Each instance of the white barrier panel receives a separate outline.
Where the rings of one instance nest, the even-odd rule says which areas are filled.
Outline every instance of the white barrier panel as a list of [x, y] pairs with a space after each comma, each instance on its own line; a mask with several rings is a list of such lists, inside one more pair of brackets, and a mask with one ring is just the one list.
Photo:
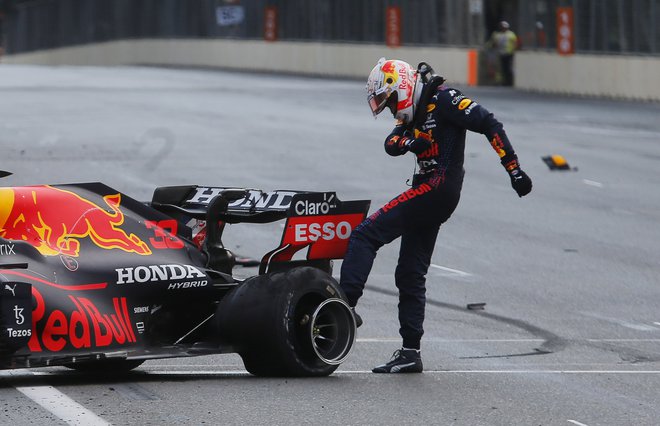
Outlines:
[[[414, 65], [425, 60], [441, 75], [445, 76], [451, 84], [466, 84], [468, 80], [468, 49], [455, 48], [419, 47], [390, 48], [380, 45], [348, 44], [310, 42], [270, 42], [247, 40], [144, 39], [140, 40], [125, 40], [2, 56], [2, 63], [25, 64], [104, 66], [133, 64], [214, 67], [228, 69], [278, 72], [364, 79], [380, 57], [402, 59]], [[527, 90], [557, 93], [660, 101], [660, 57], [585, 55], [560, 56], [552, 52], [520, 51], [515, 58], [516, 87]]]
[[578, 55], [562, 56], [547, 52], [523, 52], [516, 54], [516, 87], [529, 90], [576, 95], [601, 96], [618, 98], [660, 101], [660, 57], [598, 55]]
[[290, 42], [272, 42], [229, 40], [128, 40], [62, 48], [4, 56], [1, 62], [18, 64], [69, 65], [91, 65], [106, 66], [132, 64], [215, 67], [233, 69], [295, 73], [324, 76], [365, 78], [381, 56], [406, 60], [415, 66], [425, 60], [454, 83], [465, 84], [467, 76], [467, 50], [455, 48], [416, 48], [394, 49], [379, 45]]

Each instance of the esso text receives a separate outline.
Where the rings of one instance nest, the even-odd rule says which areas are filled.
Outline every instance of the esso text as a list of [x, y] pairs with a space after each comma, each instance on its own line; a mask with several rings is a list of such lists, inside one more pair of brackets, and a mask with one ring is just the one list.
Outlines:
[[299, 223], [294, 225], [294, 238], [296, 243], [307, 242], [314, 242], [320, 239], [329, 241], [336, 238], [344, 240], [349, 238], [352, 231], [351, 224], [346, 221], [342, 221], [336, 224], [334, 222], [318, 223]]

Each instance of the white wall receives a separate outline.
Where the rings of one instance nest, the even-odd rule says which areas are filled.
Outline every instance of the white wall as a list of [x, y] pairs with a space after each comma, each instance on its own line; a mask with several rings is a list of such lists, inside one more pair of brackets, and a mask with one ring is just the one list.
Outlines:
[[519, 52], [516, 56], [516, 87], [538, 91], [559, 93], [660, 101], [660, 57], [597, 55], [583, 55], [561, 56], [550, 53], [528, 52]]
[[[467, 48], [409, 47], [394, 49], [379, 45], [319, 43], [311, 42], [265, 42], [261, 41], [176, 39], [172, 40], [145, 39], [117, 41], [4, 56], [2, 63], [58, 65], [94, 65], [105, 66], [133, 64], [216, 67], [228, 69], [297, 73], [326, 76], [365, 78], [380, 56], [405, 60], [414, 65], [421, 61], [426, 61], [451, 82], [457, 84], [467, 84]], [[553, 53], [521, 51], [516, 56], [516, 87], [528, 90], [559, 93], [660, 101], [660, 57], [577, 55], [564, 57]]]
[[106, 66], [128, 64], [166, 65], [181, 66], [202, 66], [261, 71], [269, 71], [329, 76], [365, 78], [381, 56], [402, 59], [415, 65], [422, 60], [428, 62], [458, 83], [466, 82], [467, 59], [465, 49], [437, 48], [394, 49], [374, 45], [291, 42], [268, 42], [256, 41], [175, 39], [171, 40], [129, 40], [71, 47], [4, 56], [1, 62], [17, 64], [70, 65], [97, 65]]

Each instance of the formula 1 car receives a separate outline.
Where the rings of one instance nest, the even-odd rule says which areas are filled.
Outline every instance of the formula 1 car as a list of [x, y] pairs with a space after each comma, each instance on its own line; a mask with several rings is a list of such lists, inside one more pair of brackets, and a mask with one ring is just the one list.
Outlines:
[[[341, 202], [333, 192], [271, 191], [195, 186], [158, 187], [150, 202], [139, 202], [101, 183], [0, 188], [0, 369], [64, 365], [83, 372], [128, 371], [151, 359], [226, 353], [239, 353], [248, 372], [260, 376], [322, 376], [331, 374], [347, 357], [355, 341], [356, 320], [332, 274], [332, 259], [343, 258], [351, 231], [365, 218], [370, 202], [366, 200]], [[236, 257], [221, 242], [222, 233], [226, 223], [264, 223], [286, 220], [280, 246], [262, 256], [257, 275], [243, 280], [231, 276]]]

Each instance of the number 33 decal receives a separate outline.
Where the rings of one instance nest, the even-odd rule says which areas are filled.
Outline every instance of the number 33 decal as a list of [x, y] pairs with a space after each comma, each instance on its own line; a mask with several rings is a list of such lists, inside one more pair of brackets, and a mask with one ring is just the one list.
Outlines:
[[178, 222], [175, 220], [163, 220], [159, 221], [146, 221], [145, 224], [148, 229], [154, 229], [154, 237], [150, 238], [149, 240], [152, 246], [156, 249], [180, 249], [184, 247], [184, 242], [176, 236], [178, 227]]

